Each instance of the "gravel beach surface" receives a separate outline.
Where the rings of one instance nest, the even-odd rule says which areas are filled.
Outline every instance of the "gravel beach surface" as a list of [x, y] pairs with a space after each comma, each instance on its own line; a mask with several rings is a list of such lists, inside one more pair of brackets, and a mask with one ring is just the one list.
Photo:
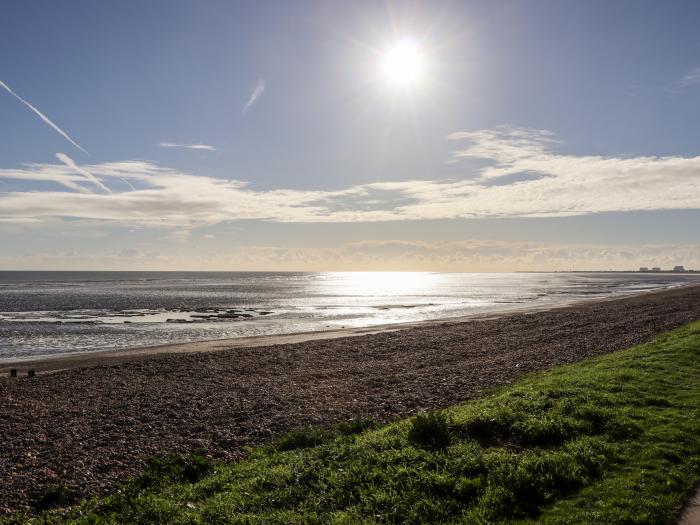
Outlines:
[[90, 366], [78, 366], [30, 378], [0, 379], [0, 513], [37, 510], [37, 502], [50, 486], [65, 485], [81, 497], [108, 492], [116, 481], [138, 473], [148, 456], [201, 449], [214, 458], [229, 459], [241, 458], [243, 446], [261, 443], [306, 424], [323, 425], [361, 415], [388, 420], [478, 397], [485, 389], [509, 383], [519, 375], [618, 350], [648, 340], [659, 333], [700, 318], [700, 286], [692, 286], [544, 311], [507, 314], [496, 318], [441, 323], [377, 333], [270, 346], [224, 349], [212, 352], [143, 355], [90, 361]]

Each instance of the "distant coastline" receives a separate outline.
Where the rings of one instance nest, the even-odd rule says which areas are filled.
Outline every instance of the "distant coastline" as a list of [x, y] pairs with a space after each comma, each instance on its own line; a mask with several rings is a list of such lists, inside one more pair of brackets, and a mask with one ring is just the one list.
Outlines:
[[685, 270], [681, 272], [670, 270], [666, 270], [654, 271], [650, 270], [646, 271], [634, 270], [554, 270], [550, 271], [540, 270], [523, 270], [521, 271], [516, 271], [513, 273], [566, 273], [579, 274], [583, 273], [614, 274], [618, 273], [625, 274], [650, 274], [654, 275], [663, 274], [681, 275], [686, 274], [700, 274], [700, 270]]

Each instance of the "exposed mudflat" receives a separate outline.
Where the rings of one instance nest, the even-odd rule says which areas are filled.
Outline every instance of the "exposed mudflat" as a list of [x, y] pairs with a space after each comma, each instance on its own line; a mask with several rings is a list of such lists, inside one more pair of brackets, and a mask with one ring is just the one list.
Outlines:
[[89, 364], [31, 378], [0, 379], [0, 513], [34, 509], [38, 498], [52, 485], [63, 484], [73, 489], [79, 497], [105, 492], [119, 479], [138, 473], [145, 459], [155, 454], [201, 449], [215, 458], [240, 458], [242, 446], [260, 443], [304, 424], [321, 425], [361, 415], [387, 420], [477, 397], [484, 389], [508, 383], [521, 374], [622, 349], [700, 317], [700, 285], [683, 288], [544, 311], [509, 314], [493, 319], [437, 323], [393, 331], [280, 345], [225, 349], [214, 352], [122, 356], [103, 361], [94, 358]]

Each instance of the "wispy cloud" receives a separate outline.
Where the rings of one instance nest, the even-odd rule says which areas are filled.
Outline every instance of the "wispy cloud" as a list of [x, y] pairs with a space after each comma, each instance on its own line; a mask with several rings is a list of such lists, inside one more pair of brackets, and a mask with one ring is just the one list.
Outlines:
[[95, 185], [107, 193], [112, 193], [110, 189], [105, 186], [101, 181], [87, 170], [78, 166], [69, 156], [63, 153], [57, 153], [56, 158], [74, 171], [82, 175], [89, 182]]
[[0, 82], [0, 86], [29, 108], [47, 124], [62, 136], [74, 146], [84, 153], [90, 155], [87, 151], [76, 142], [65, 132], [39, 110], [27, 101], [14, 92], [8, 85], [1, 81]]
[[265, 89], [266, 84], [264, 79], [260, 78], [257, 82], [256, 86], [250, 96], [248, 100], [244, 106], [242, 110], [242, 114], [245, 114], [259, 99], [262, 95]]
[[695, 66], [686, 71], [686, 72], [683, 76], [674, 83], [674, 87], [679, 88], [688, 88], [688, 87], [700, 85], [700, 66]]
[[[482, 167], [465, 167], [464, 179], [377, 182], [346, 187], [335, 191], [321, 190], [276, 189], [265, 191], [252, 189], [246, 182], [196, 175], [142, 161], [113, 162], [74, 167], [69, 164], [31, 164], [19, 169], [0, 169], [0, 179], [51, 182], [81, 193], [62, 191], [13, 191], [0, 194], [0, 220], [30, 219], [48, 221], [62, 216], [154, 227], [166, 227], [184, 231], [199, 226], [239, 220], [256, 220], [305, 223], [336, 223], [495, 217], [558, 217], [609, 212], [680, 209], [700, 209], [700, 157], [660, 156], [612, 157], [558, 153], [559, 142], [551, 131], [509, 127], [459, 132], [448, 137], [458, 145], [453, 157], [459, 162], [471, 158], [479, 159]], [[138, 189], [107, 195], [86, 194], [81, 185], [87, 180], [83, 170], [108, 185], [111, 178], [135, 182]]]
[[217, 149], [211, 145], [198, 143], [192, 144], [181, 143], [167, 142], [161, 142], [157, 145], [164, 148], [179, 148], [184, 149], [203, 150], [214, 151]]

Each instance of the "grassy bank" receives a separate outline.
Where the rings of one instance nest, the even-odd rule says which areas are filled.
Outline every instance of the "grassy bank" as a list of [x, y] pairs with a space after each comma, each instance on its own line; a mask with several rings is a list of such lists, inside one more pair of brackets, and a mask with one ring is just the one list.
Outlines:
[[[354, 421], [327, 431], [304, 430], [290, 435], [274, 445], [251, 450], [247, 460], [238, 463], [213, 465], [199, 455], [155, 460], [147, 471], [109, 497], [85, 502], [70, 511], [53, 510], [36, 520], [40, 523], [262, 523], [641, 523], [652, 524], [673, 523], [681, 506], [700, 477], [700, 321], [635, 348], [531, 376], [484, 399], [460, 405], [445, 411], [373, 428], [371, 422]], [[59, 490], [47, 496], [47, 507], [67, 496]]]

